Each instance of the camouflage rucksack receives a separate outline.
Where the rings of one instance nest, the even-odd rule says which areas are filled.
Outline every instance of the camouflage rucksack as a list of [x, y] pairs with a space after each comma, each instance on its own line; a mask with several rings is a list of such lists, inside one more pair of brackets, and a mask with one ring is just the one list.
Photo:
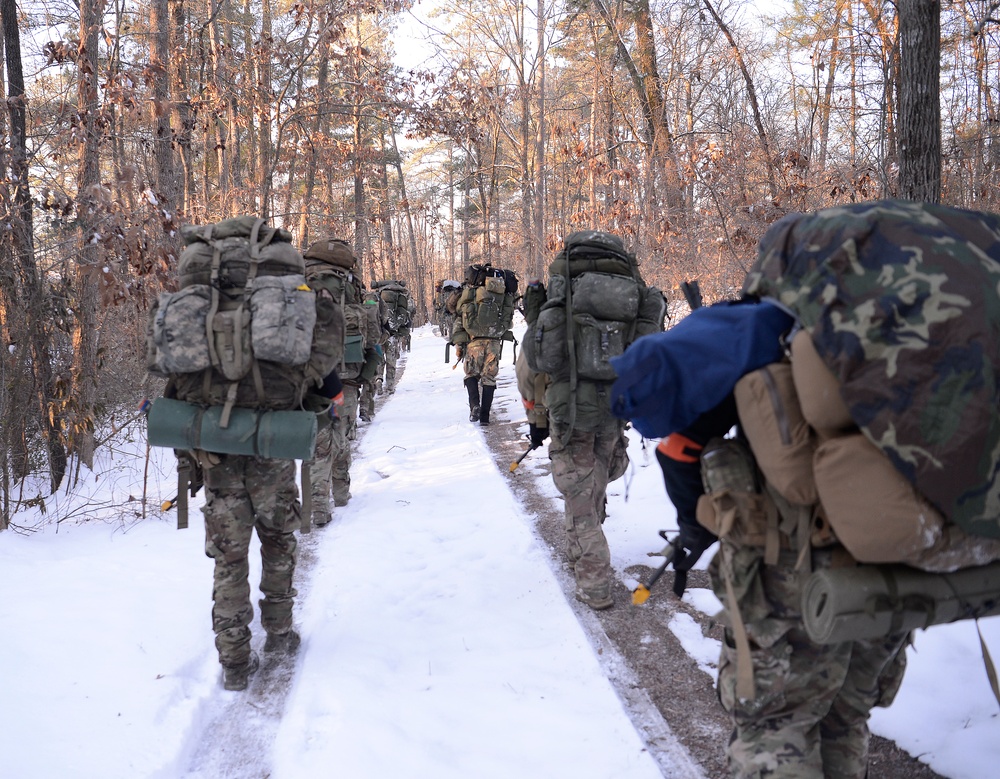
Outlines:
[[927, 203], [887, 200], [825, 209], [816, 213], [791, 215], [774, 224], [760, 242], [759, 255], [744, 284], [744, 293], [774, 300], [795, 316], [812, 338], [818, 356], [836, 378], [842, 400], [865, 436], [885, 453], [895, 468], [948, 519], [969, 533], [1000, 538], [1000, 310], [1000, 216]]
[[311, 245], [304, 253], [306, 277], [310, 286], [317, 290], [320, 296], [330, 299], [342, 314], [344, 319], [343, 339], [335, 355], [337, 372], [342, 380], [357, 378], [365, 361], [365, 351], [368, 346], [368, 316], [363, 297], [363, 289], [360, 279], [354, 274], [355, 258], [349, 244], [338, 239], [325, 239]]
[[308, 388], [320, 384], [332, 368], [338, 318], [332, 305], [319, 301], [305, 279], [303, 258], [292, 245], [289, 232], [267, 226], [263, 219], [245, 216], [206, 226], [184, 226], [181, 233], [186, 245], [178, 261], [179, 291], [162, 294], [151, 310], [147, 332], [147, 366], [152, 374], [169, 378], [168, 393], [177, 400], [208, 406], [223, 406], [222, 427], [226, 427], [231, 408], [298, 409]]
[[408, 290], [402, 282], [389, 280], [377, 282], [373, 285], [378, 291], [381, 299], [385, 305], [386, 325], [394, 336], [411, 325], [411, 321], [409, 310], [409, 297]]
[[626, 250], [620, 238], [601, 231], [580, 231], [567, 236], [563, 248], [549, 268], [550, 277], [544, 303], [539, 307], [535, 294], [526, 304], [535, 320], [530, 323], [524, 338], [525, 356], [532, 370], [549, 374], [553, 381], [545, 400], [551, 416], [581, 429], [590, 429], [610, 412], [605, 383], [613, 382], [617, 375], [609, 360], [619, 355], [638, 337], [663, 330], [665, 298], [657, 288], [646, 286], [639, 273], [634, 255]]
[[[462, 326], [471, 338], [504, 338], [512, 326], [517, 295], [518, 281], [516, 274], [510, 270], [494, 268], [490, 263], [469, 265], [465, 275], [465, 287], [456, 304], [456, 316], [460, 316]], [[511, 335], [504, 340], [512, 340]]]

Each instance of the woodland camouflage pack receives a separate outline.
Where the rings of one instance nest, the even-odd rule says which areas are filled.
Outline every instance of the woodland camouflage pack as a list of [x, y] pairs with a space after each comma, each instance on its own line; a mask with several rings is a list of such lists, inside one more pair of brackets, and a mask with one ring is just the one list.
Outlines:
[[1000, 538], [1000, 298], [1000, 216], [934, 205], [895, 201], [883, 201], [828, 209], [809, 215], [792, 215], [775, 224], [761, 241], [758, 260], [745, 282], [744, 293], [776, 300], [795, 315], [812, 337], [816, 352], [839, 382], [841, 396], [854, 422], [906, 479], [942, 513], [969, 533]]

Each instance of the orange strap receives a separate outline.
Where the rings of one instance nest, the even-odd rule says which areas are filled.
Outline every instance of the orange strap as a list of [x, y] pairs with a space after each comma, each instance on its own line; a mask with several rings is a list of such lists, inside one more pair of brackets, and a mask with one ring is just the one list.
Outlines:
[[522, 398], [522, 402], [526, 410], [534, 410], [535, 406], [535, 401]]
[[698, 462], [700, 452], [704, 447], [681, 434], [675, 432], [660, 441], [656, 449], [669, 458], [679, 462], [690, 463]]

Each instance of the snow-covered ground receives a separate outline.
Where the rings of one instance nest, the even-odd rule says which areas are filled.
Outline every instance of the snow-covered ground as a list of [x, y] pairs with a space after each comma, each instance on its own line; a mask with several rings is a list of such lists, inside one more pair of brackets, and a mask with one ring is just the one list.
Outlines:
[[[690, 776], [681, 752], [667, 769], [651, 757], [607, 678], [609, 657], [595, 652], [509, 484], [512, 479], [544, 479], [544, 493], [559, 499], [535, 452], [514, 475], [498, 471], [479, 428], [467, 422], [461, 376], [443, 361], [443, 342], [427, 327], [415, 332], [400, 386], [365, 431], [353, 464], [353, 500], [301, 545], [313, 562], [301, 584], [296, 620], [304, 641], [286, 689], [271, 697], [222, 691], [210, 623], [212, 563], [204, 556], [199, 494], [192, 507], [189, 530], [176, 531], [173, 515], [136, 516], [144, 487], [153, 507], [175, 492], [172, 453], [145, 449], [141, 425], [70, 491], [15, 516], [15, 528], [0, 535], [0, 610], [3, 656], [0, 672], [0, 776], [19, 779], [249, 777], [301, 779], [335, 774], [352, 779], [543, 776], [588, 779]], [[892, 709], [875, 711], [872, 728], [953, 779], [993, 777], [1000, 762], [999, 708], [989, 689], [974, 623], [962, 623], [918, 633], [903, 687]], [[637, 582], [620, 573], [664, 545], [656, 531], [675, 525], [650, 445], [636, 437], [629, 448], [634, 468], [610, 489], [607, 529], [616, 570], [630, 588]], [[713, 676], [718, 649], [691, 620], [675, 619], [669, 627], [705, 672]], [[521, 419], [509, 351], [504, 359], [496, 405], [500, 417]], [[684, 597], [710, 614], [719, 607], [709, 591], [695, 589]], [[980, 622], [988, 646], [1000, 648], [1000, 619]], [[238, 732], [250, 731], [242, 757], [226, 752]], [[253, 553], [251, 580], [259, 579], [259, 560]], [[255, 623], [255, 648], [264, 637]]]

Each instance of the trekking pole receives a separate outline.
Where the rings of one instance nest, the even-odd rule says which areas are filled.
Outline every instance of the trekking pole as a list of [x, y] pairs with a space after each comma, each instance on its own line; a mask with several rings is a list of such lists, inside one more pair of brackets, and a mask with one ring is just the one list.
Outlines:
[[676, 549], [671, 543], [663, 552], [665, 559], [661, 566], [655, 571], [649, 581], [648, 585], [639, 584], [632, 594], [632, 601], [633, 605], [640, 605], [646, 602], [649, 598], [651, 594], [650, 590], [674, 560]]
[[523, 460], [533, 451], [538, 448], [536, 445], [532, 445], [523, 453], [520, 456], [516, 461], [512, 462], [509, 469], [511, 473], [515, 472], [518, 467]]

